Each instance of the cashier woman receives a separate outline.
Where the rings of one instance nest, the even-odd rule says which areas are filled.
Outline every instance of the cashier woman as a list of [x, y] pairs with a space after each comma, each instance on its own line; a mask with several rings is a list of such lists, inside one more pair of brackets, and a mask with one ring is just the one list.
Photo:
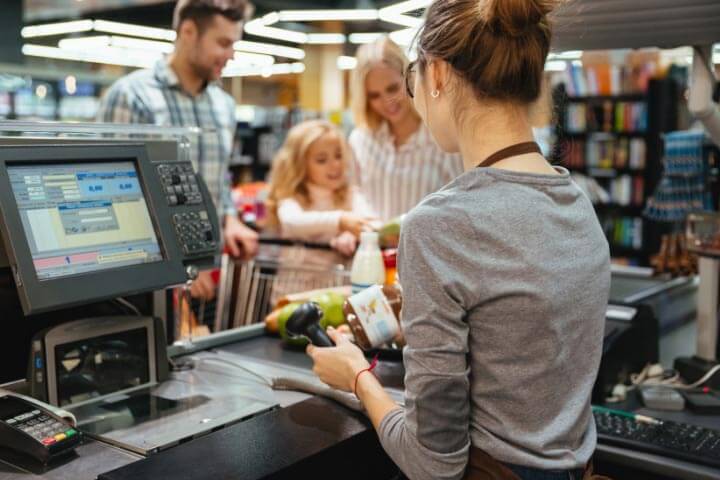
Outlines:
[[538, 98], [552, 35], [548, 17], [554, 3], [548, 0], [440, 0], [429, 6], [426, 23], [418, 37], [418, 59], [407, 71], [407, 88], [426, 127], [444, 151], [462, 155], [465, 172], [411, 211], [403, 226], [398, 264], [405, 297], [401, 321], [407, 345], [404, 351], [405, 399], [402, 409], [386, 394], [361, 351], [336, 331], [329, 332], [338, 346], [330, 348], [308, 347], [318, 377], [333, 387], [354, 393], [362, 402], [388, 454], [410, 479], [592, 479], [591, 460], [597, 441], [590, 400], [600, 359], [604, 321], [610, 282], [609, 248], [590, 202], [572, 182], [566, 169], [551, 166], [534, 143], [528, 108]]
[[[98, 115], [98, 121], [116, 123], [149, 124], [180, 127], [199, 127], [205, 130], [196, 143], [196, 150], [191, 153], [194, 165], [205, 181], [224, 219], [223, 229], [225, 245], [234, 257], [248, 257], [255, 254], [258, 244], [257, 234], [240, 222], [232, 200], [227, 172], [236, 127], [234, 99], [217, 83], [226, 64], [235, 54], [234, 45], [240, 38], [243, 26], [242, 21], [250, 16], [250, 8], [247, 0], [178, 0], [174, 11], [173, 26], [177, 33], [174, 52], [167, 58], [157, 62], [153, 69], [134, 72], [115, 83], [103, 98]], [[191, 288], [193, 296], [207, 299], [214, 296], [214, 284], [209, 272], [202, 272]]]

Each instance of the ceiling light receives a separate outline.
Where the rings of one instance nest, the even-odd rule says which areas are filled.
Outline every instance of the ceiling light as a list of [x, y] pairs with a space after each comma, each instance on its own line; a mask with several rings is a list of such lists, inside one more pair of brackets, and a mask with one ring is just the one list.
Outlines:
[[244, 28], [246, 32], [253, 35], [282, 40], [300, 44], [307, 43], [308, 38], [307, 34], [290, 30], [277, 28], [269, 26], [279, 22], [279, 16], [276, 11], [257, 19], [252, 20], [246, 23]]
[[343, 70], [352, 70], [356, 68], [358, 63], [357, 59], [355, 57], [343, 56], [339, 56], [337, 60], [337, 65], [338, 69]]
[[78, 20], [80, 21], [75, 21], [55, 23], [31, 26], [24, 27], [21, 31], [21, 36], [24, 38], [31, 38], [47, 36], [62, 35], [72, 33], [77, 33], [91, 31], [93, 28], [93, 20]]
[[574, 51], [568, 51], [556, 53], [550, 53], [548, 58], [552, 60], [578, 60], [582, 58], [583, 52], [578, 50]]
[[344, 44], [346, 41], [346, 37], [344, 34], [328, 33], [312, 33], [307, 35], [307, 43], [312, 44]]
[[251, 53], [243, 52], [235, 52], [233, 61], [246, 65], [253, 66], [268, 66], [272, 65], [276, 62], [273, 57], [269, 55]]
[[300, 22], [323, 21], [373, 21], [379, 18], [378, 9], [369, 9], [347, 10], [337, 9], [339, 10], [286, 10], [278, 12], [279, 21], [284, 22]]
[[412, 16], [406, 14], [413, 11], [425, 8], [431, 4], [433, 0], [408, 0], [383, 8], [379, 10], [379, 18], [384, 21], [397, 24], [405, 27], [418, 28], [423, 24], [424, 19]]
[[306, 54], [302, 49], [271, 44], [241, 40], [235, 43], [234, 47], [236, 50], [248, 52], [279, 56], [299, 60], [304, 59]]
[[371, 43], [382, 37], [387, 35], [386, 33], [354, 33], [349, 35], [348, 39], [350, 43], [355, 44], [364, 44]]
[[76, 50], [84, 48], [100, 48], [112, 46], [113, 47], [167, 54], [174, 52], [174, 46], [172, 43], [117, 36], [91, 36], [93, 37], [70, 38], [61, 40], [57, 45], [63, 49], [72, 49]]
[[554, 72], [562, 72], [566, 71], [567, 67], [567, 62], [562, 60], [554, 60], [546, 62], [545, 67], [545, 71]]
[[274, 75], [298, 74], [305, 71], [305, 65], [302, 63], [285, 63], [281, 64], [276, 64], [271, 66], [259, 67], [258, 66], [252, 67], [236, 65], [225, 69], [223, 72], [223, 77], [235, 77], [258, 76], [268, 77]]
[[93, 27], [95, 31], [106, 33], [111, 33], [123, 35], [127, 35], [152, 39], [174, 41], [176, 38], [176, 32], [172, 30], [159, 28], [149, 27], [139, 25], [101, 20], [95, 20]]
[[29, 56], [74, 61], [125, 66], [140, 68], [151, 68], [157, 60], [157, 55], [147, 54], [128, 55], [127, 51], [110, 47], [94, 50], [95, 49], [75, 51], [41, 45], [26, 44], [21, 48], [24, 55]]
[[389, 36], [392, 40], [399, 45], [407, 47], [412, 45], [416, 37], [418, 32], [418, 28], [410, 28], [391, 32]]

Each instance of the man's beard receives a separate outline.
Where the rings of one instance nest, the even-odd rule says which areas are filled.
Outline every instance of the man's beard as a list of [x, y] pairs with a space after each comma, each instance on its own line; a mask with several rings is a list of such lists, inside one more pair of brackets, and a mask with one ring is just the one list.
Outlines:
[[190, 66], [196, 76], [203, 79], [208, 83], [215, 81], [216, 79], [213, 72], [213, 68], [202, 65], [194, 60], [190, 65]]

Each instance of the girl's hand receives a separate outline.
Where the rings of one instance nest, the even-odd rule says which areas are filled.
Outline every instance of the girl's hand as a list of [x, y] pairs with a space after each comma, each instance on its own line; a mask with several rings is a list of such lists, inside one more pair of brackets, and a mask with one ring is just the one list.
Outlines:
[[359, 238], [362, 232], [371, 230], [371, 223], [372, 219], [364, 217], [351, 213], [343, 213], [340, 218], [339, 228], [341, 232], [348, 232], [352, 234], [357, 238]]
[[351, 257], [354, 254], [357, 247], [357, 238], [351, 233], [346, 231], [331, 240], [331, 244], [332, 248], [336, 250], [343, 255], [347, 257]]
[[309, 345], [306, 350], [307, 354], [311, 357], [314, 363], [313, 371], [323, 382], [336, 389], [352, 393], [356, 376], [362, 370], [369, 368], [369, 364], [365, 358], [361, 350], [342, 334], [330, 326], [326, 332], [337, 345], [333, 347], [323, 348]]

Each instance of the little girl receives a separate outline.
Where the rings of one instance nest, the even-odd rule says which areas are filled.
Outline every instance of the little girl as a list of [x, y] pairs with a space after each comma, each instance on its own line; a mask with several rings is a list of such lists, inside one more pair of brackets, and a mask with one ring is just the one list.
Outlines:
[[279, 227], [282, 237], [296, 240], [329, 244], [343, 255], [350, 256], [354, 253], [360, 233], [369, 228], [369, 224], [374, 215], [363, 196], [351, 186], [348, 177], [350, 161], [350, 151], [347, 143], [341, 132], [332, 124], [322, 119], [302, 123], [291, 129], [283, 146], [273, 160], [268, 201], [271, 220]]

